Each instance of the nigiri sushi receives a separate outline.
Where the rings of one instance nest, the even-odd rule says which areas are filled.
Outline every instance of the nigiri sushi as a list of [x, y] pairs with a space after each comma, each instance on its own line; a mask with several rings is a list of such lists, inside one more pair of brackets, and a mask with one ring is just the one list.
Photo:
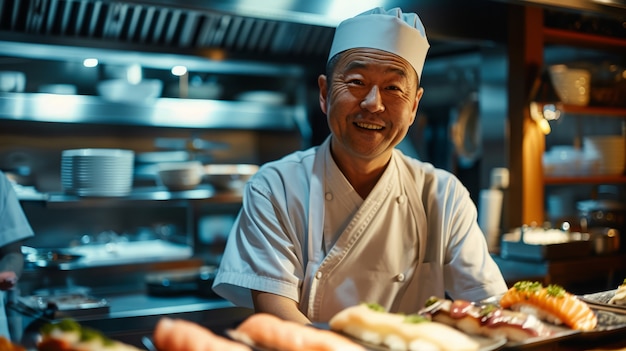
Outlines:
[[266, 313], [255, 313], [242, 322], [237, 328], [228, 332], [229, 336], [259, 348], [271, 349], [277, 351], [299, 351], [303, 350], [312, 351], [365, 351], [365, 348], [352, 341], [346, 337], [328, 330], [307, 326], [302, 324], [281, 319], [279, 317]]
[[514, 284], [501, 298], [499, 302], [500, 307], [534, 314], [539, 318], [558, 325], [564, 324], [573, 329], [577, 330], [588, 331], [594, 329], [597, 324], [597, 318], [595, 314], [587, 304], [566, 291], [565, 289], [557, 285], [549, 285], [545, 287], [539, 282], [521, 281]]

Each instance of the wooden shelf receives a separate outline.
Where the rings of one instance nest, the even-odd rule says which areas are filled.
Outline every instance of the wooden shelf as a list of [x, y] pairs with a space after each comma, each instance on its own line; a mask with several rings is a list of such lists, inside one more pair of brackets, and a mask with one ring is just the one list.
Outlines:
[[622, 52], [626, 47], [626, 40], [621, 38], [596, 35], [567, 30], [548, 28], [544, 28], [543, 31], [545, 43], [564, 45], [577, 46], [606, 50], [612, 50]]
[[[626, 51], [626, 38], [621, 38], [590, 34], [575, 31], [545, 27], [544, 11], [541, 7], [524, 6], [522, 11], [511, 11], [508, 41], [520, 43], [509, 47], [509, 80], [515, 84], [509, 84], [508, 94], [509, 113], [509, 167], [511, 174], [508, 202], [508, 216], [505, 225], [513, 227], [534, 222], [543, 224], [545, 215], [545, 185], [608, 184], [626, 184], [626, 176], [552, 177], [544, 175], [542, 171], [542, 156], [545, 151], [545, 135], [531, 117], [527, 96], [532, 89], [532, 77], [538, 68], [546, 64], [544, 54], [547, 46], [560, 46], [615, 53], [622, 57]], [[615, 107], [563, 105], [559, 107], [562, 113], [585, 117], [618, 118], [626, 119], [626, 106]]]
[[544, 176], [544, 184], [549, 185], [557, 185], [580, 184], [626, 184], [626, 176], [622, 175], [591, 175], [587, 176]]
[[562, 111], [565, 113], [583, 115], [589, 115], [609, 117], [624, 118], [626, 117], [626, 107], [615, 107], [593, 106], [587, 106], [565, 105], [561, 105]]

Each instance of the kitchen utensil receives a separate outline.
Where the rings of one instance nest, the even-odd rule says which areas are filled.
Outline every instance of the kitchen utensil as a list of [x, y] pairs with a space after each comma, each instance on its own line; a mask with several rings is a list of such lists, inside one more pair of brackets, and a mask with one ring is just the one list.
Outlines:
[[204, 166], [205, 174], [205, 179], [217, 189], [220, 190], [238, 190], [257, 172], [259, 168], [257, 165], [247, 164], [210, 164]]
[[478, 95], [475, 91], [469, 94], [461, 108], [458, 116], [451, 126], [451, 139], [455, 149], [460, 164], [466, 168], [471, 167], [474, 163], [482, 154], [482, 147], [480, 117], [479, 110]]
[[178, 191], [194, 189], [202, 182], [202, 178], [204, 174], [204, 170], [201, 163], [197, 161], [188, 161], [186, 162], [174, 162], [158, 163], [157, 168], [158, 182], [170, 190], [174, 191]]

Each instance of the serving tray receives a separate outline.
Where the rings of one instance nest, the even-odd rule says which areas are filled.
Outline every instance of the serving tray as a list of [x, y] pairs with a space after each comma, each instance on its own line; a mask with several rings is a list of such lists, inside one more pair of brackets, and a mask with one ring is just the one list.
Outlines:
[[[479, 344], [479, 351], [493, 351], [501, 349], [506, 342], [506, 338], [490, 338], [474, 335], [467, 335]], [[362, 346], [369, 351], [390, 351], [391, 349], [383, 345], [378, 345], [366, 342], [345, 333], [334, 332]], [[243, 343], [251, 347], [255, 351], [272, 351], [265, 348], [260, 347], [252, 342], [247, 337], [241, 337], [235, 330], [227, 330], [226, 335], [233, 340]], [[314, 323], [312, 327], [321, 329], [330, 330], [330, 329], [327, 323]]]

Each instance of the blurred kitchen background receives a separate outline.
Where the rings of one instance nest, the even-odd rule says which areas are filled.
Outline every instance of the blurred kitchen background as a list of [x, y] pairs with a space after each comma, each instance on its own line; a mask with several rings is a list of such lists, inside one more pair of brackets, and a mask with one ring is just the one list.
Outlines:
[[[226, 236], [241, 204], [240, 188], [256, 167], [291, 152], [319, 144], [328, 134], [325, 117], [318, 108], [317, 76], [323, 71], [334, 30], [339, 21], [375, 6], [416, 11], [424, 22], [431, 45], [421, 83], [425, 90], [416, 121], [401, 147], [404, 152], [454, 173], [465, 183], [478, 207], [481, 191], [496, 187], [502, 194], [495, 220], [497, 236], [524, 225], [560, 228], [565, 221], [578, 228], [583, 217], [599, 211], [614, 216], [600, 225], [624, 229], [624, 123], [626, 102], [626, 4], [623, 0], [558, 2], [537, 0], [410, 1], [406, 0], [351, 1], [345, 0], [302, 1], [152, 0], [0, 0], [0, 169], [12, 179], [36, 236], [27, 243], [31, 259], [20, 285], [22, 296], [71, 287], [105, 295], [149, 289], [151, 274], [190, 269], [195, 277], [218, 264]], [[586, 105], [611, 108], [610, 114], [596, 109], [581, 115], [564, 112], [554, 117], [544, 110], [539, 118], [528, 114], [528, 103], [554, 84], [553, 66], [587, 70]], [[127, 188], [111, 193], [110, 183], [76, 185], [83, 172], [106, 173], [110, 155], [93, 159], [67, 150], [119, 149], [132, 151], [132, 167], [119, 170], [112, 187], [130, 181]], [[606, 38], [601, 47], [579, 48], [569, 42], [532, 37], [544, 27]], [[190, 183], [166, 186], [158, 173], [164, 163], [201, 167], [201, 176]], [[589, 161], [580, 153], [589, 137], [617, 137], [622, 149]], [[597, 175], [603, 159], [614, 165], [606, 176], [589, 180], [589, 175]], [[528, 128], [541, 131], [537, 144], [527, 145]], [[205, 175], [216, 165], [240, 165], [215, 171], [214, 176]], [[583, 182], [557, 177], [580, 175]], [[211, 295], [195, 282], [191, 289]], [[576, 203], [596, 201], [582, 210]], [[525, 176], [541, 181], [528, 183]], [[540, 150], [530, 157], [528, 149]], [[158, 278], [155, 288], [164, 288]]]

